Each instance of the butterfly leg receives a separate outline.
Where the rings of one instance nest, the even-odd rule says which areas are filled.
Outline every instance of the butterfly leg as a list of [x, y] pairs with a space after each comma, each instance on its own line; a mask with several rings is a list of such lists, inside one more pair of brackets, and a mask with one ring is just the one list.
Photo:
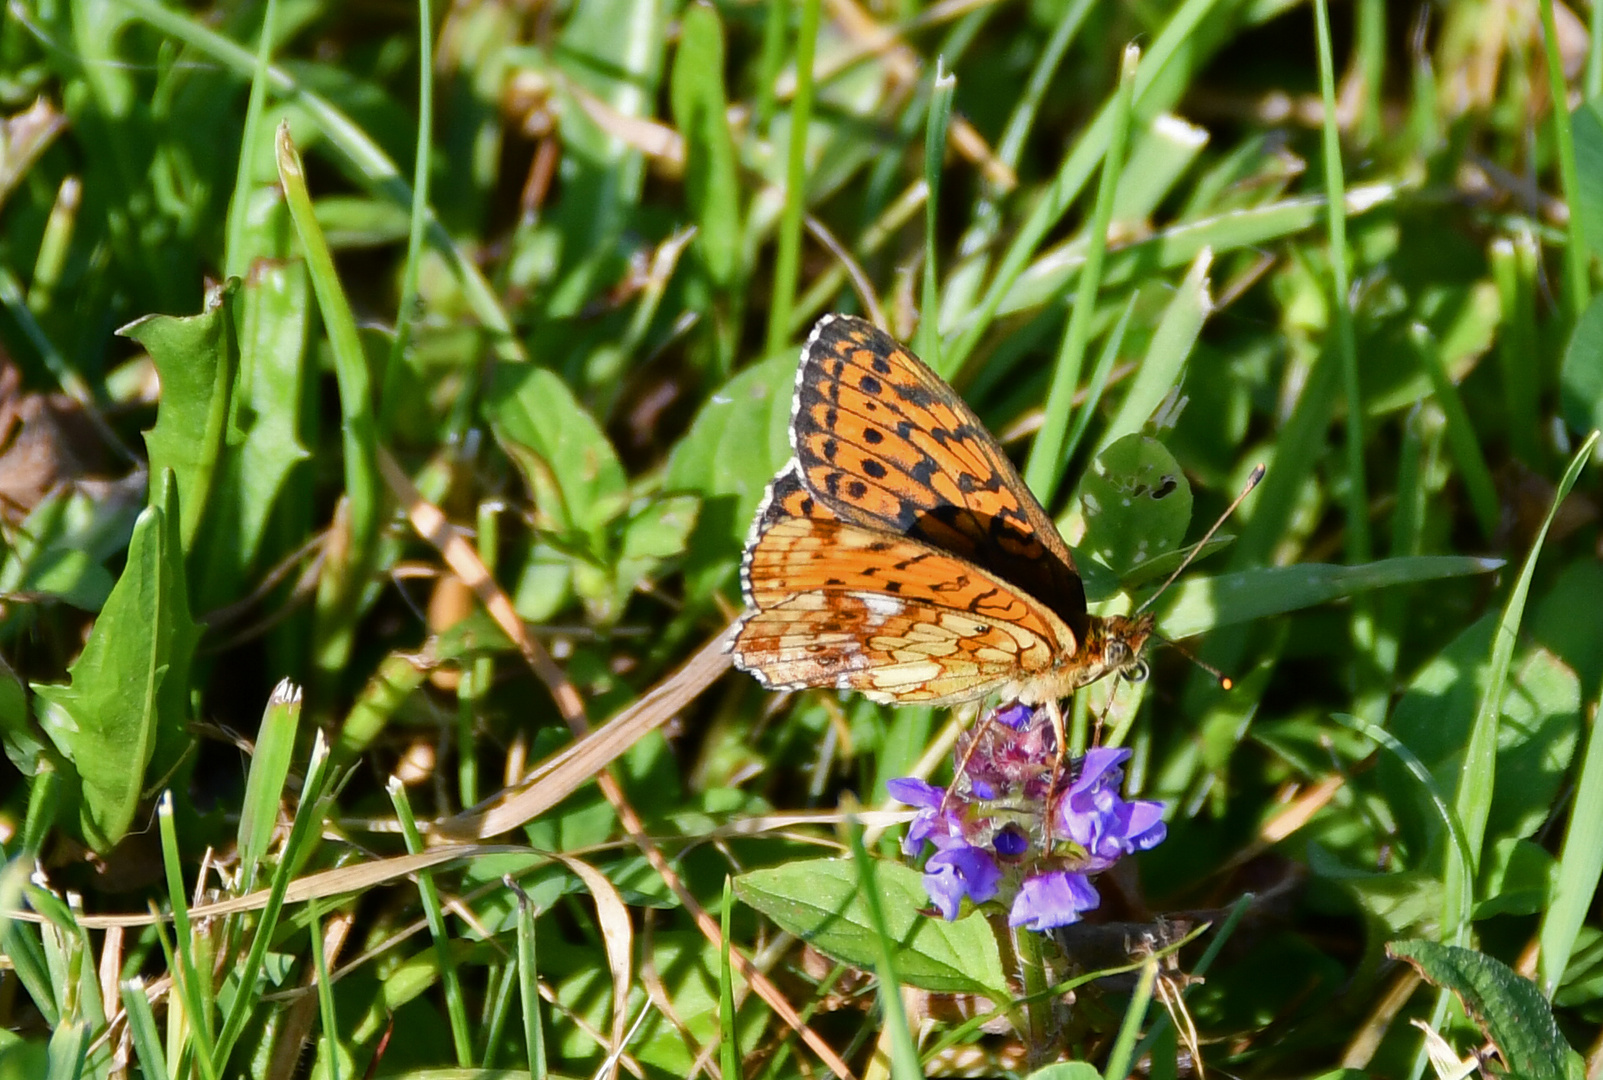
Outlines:
[[954, 769], [953, 782], [942, 799], [938, 812], [944, 813], [951, 798], [965, 774], [968, 764], [992, 725], [996, 723], [994, 710], [985, 715], [980, 721], [978, 727], [973, 733]]
[[1044, 825], [1044, 847], [1051, 851], [1053, 839], [1052, 834], [1058, 795], [1058, 785], [1063, 772], [1067, 743], [1065, 724], [1060, 701], [1051, 697], [1044, 704], [1054, 735], [1055, 741], [1050, 779], [1046, 799], [1046, 819]]

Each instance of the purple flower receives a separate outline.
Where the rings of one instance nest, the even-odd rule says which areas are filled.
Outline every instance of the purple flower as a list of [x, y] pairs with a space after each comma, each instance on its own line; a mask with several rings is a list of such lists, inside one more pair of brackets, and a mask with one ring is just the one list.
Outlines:
[[961, 902], [965, 897], [978, 905], [996, 897], [1002, 878], [1002, 872], [989, 852], [960, 840], [952, 840], [927, 861], [923, 878], [924, 885], [931, 900], [948, 922], [958, 918]]
[[931, 785], [920, 779], [910, 777], [893, 779], [888, 782], [887, 789], [893, 799], [919, 809], [910, 825], [902, 844], [903, 853], [910, 857], [916, 856], [927, 841], [939, 844], [939, 838], [962, 835], [962, 824], [953, 810], [957, 803], [943, 812], [942, 806], [946, 799], [945, 789]]
[[1118, 792], [1124, 775], [1119, 766], [1132, 755], [1129, 749], [1094, 748], [1084, 756], [1078, 776], [1058, 803], [1055, 828], [1058, 834], [1070, 839], [1086, 851], [1089, 861], [1082, 869], [1092, 872], [1108, 868], [1122, 854], [1149, 849], [1163, 840], [1166, 834], [1161, 804], [1145, 800], [1125, 801]]
[[1032, 930], [1043, 931], [1077, 922], [1081, 912], [1093, 909], [1101, 902], [1098, 894], [1084, 873], [1057, 871], [1025, 879], [1010, 909], [1009, 924], [1013, 926], [1026, 925]]
[[1154, 847], [1165, 835], [1161, 803], [1122, 798], [1123, 764], [1131, 755], [1130, 750], [1097, 748], [1071, 764], [1058, 756], [1045, 712], [1015, 703], [1002, 708], [966, 734], [958, 746], [960, 773], [950, 790], [913, 778], [892, 779], [887, 787], [894, 798], [917, 809], [902, 846], [909, 857], [934, 848], [924, 868], [923, 883], [933, 904], [948, 921], [957, 919], [965, 901], [1008, 907], [1010, 924], [1041, 931], [1075, 922], [1101, 902], [1088, 876], [1111, 867], [1121, 855]]

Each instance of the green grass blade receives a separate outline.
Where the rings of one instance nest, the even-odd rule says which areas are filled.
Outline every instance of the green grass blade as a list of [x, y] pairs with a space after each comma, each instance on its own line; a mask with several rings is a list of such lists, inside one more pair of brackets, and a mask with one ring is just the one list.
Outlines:
[[1346, 547], [1349, 563], [1368, 562], [1372, 549], [1369, 536], [1367, 488], [1364, 469], [1363, 406], [1352, 317], [1346, 230], [1345, 191], [1328, 13], [1328, 0], [1315, 0], [1316, 30], [1322, 100], [1324, 108], [1322, 133], [1331, 279], [1331, 316], [1337, 354], [1341, 367], [1346, 403], [1346, 500], [1347, 518]]
[[279, 808], [295, 745], [301, 704], [301, 690], [287, 679], [280, 682], [269, 699], [257, 737], [246, 784], [237, 833], [237, 841], [242, 873], [242, 892], [250, 892], [254, 887], [256, 869], [277, 824]]
[[43, 1080], [78, 1080], [82, 1076], [87, 1059], [90, 1042], [90, 1029], [88, 1024], [76, 1022], [58, 1024], [51, 1033], [48, 1045], [47, 1071]]
[[[1035, 256], [1041, 244], [1077, 198], [1105, 152], [1112, 132], [1116, 102], [1110, 99], [1079, 138], [1030, 215], [1013, 239], [977, 308], [953, 333], [946, 362], [950, 370], [959, 371], [995, 318], [1005, 296]], [[1136, 77], [1134, 92], [1138, 113], [1142, 112], [1143, 95], [1173, 58], [1188, 44], [1194, 31], [1219, 0], [1187, 0], [1165, 26], [1146, 53]]]
[[[374, 191], [399, 207], [411, 205], [411, 192], [394, 163], [365, 131], [324, 97], [308, 89], [285, 69], [275, 66], [269, 69], [273, 90], [301, 104], [333, 146]], [[528, 359], [491, 285], [479, 271], [470, 253], [456, 244], [432, 214], [428, 233], [433, 244], [449, 258], [460, 279], [470, 308], [491, 336], [493, 348], [501, 359], [518, 362]], [[240, 46], [175, 9], [166, 8], [150, 0], [117, 0], [118, 4], [135, 17], [243, 78], [250, 78], [255, 70], [255, 57]]]
[[731, 940], [731, 917], [735, 901], [731, 876], [726, 874], [720, 920], [719, 997], [720, 1067], [724, 1076], [743, 1076], [733, 987], [734, 979], [730, 958]]
[[875, 965], [884, 1029], [889, 1032], [891, 1045], [891, 1077], [895, 1080], [917, 1080], [922, 1077], [917, 1050], [901, 998], [901, 986], [895, 962], [896, 946], [888, 930], [882, 899], [874, 877], [875, 866], [864, 845], [861, 827], [853, 814], [849, 814], [846, 828], [854, 861], [858, 870], [858, 884], [864, 907], [877, 944], [878, 954]]
[[313, 899], [308, 904], [308, 930], [313, 962], [316, 973], [322, 1049], [321, 1056], [326, 1064], [326, 1080], [340, 1080], [339, 1067], [339, 1027], [337, 1019], [333, 985], [330, 978], [323, 938], [320, 901]]
[[534, 903], [508, 876], [503, 883], [516, 894], [518, 906], [516, 929], [516, 957], [529, 1075], [536, 1080], [543, 1080], [547, 1075], [546, 1055], [538, 987], [538, 971], [536, 933]]
[[[423, 871], [416, 875], [417, 885], [436, 954], [447, 1004], [447, 1012], [458, 1065], [466, 1069], [472, 1062], [472, 1042], [460, 980], [451, 950], [451, 941], [438, 891], [431, 873]], [[417, 855], [423, 848], [423, 840], [400, 778], [392, 776], [387, 786], [409, 853]]]
[[821, 0], [802, 0], [801, 24], [796, 41], [796, 90], [792, 101], [787, 158], [785, 198], [778, 227], [774, 280], [766, 339], [765, 355], [772, 356], [783, 351], [789, 339], [790, 313], [794, 303], [800, 268], [800, 251], [807, 183], [806, 150], [814, 96], [814, 59], [820, 21]]
[[254, 160], [253, 151], [261, 142], [263, 116], [269, 90], [269, 75], [277, 16], [277, 0], [268, 0], [264, 6], [258, 45], [244, 120], [241, 131], [241, 148], [236, 170], [235, 185], [227, 216], [224, 267], [224, 277], [243, 277], [256, 253], [248, 250], [250, 196], [254, 186], [251, 168]]
[[430, 0], [416, 0], [418, 7], [418, 112], [415, 125], [414, 169], [409, 212], [408, 242], [394, 332], [381, 386], [378, 426], [379, 437], [383, 438], [390, 430], [399, 401], [401, 368], [411, 339], [416, 313], [423, 248], [429, 217], [429, 192], [434, 89], [433, 21]]
[[1141, 56], [1139, 48], [1131, 44], [1124, 50], [1118, 87], [1113, 104], [1112, 124], [1091, 225], [1086, 262], [1053, 371], [1042, 426], [1035, 439], [1022, 477], [1045, 506], [1051, 506], [1067, 465], [1062, 452], [1101, 283], [1102, 264], [1130, 128], [1135, 79]]
[[926, 364], [939, 373], [949, 375], [942, 362], [939, 327], [938, 254], [938, 214], [940, 183], [952, 104], [956, 89], [956, 77], [946, 71], [939, 57], [932, 85], [924, 148], [924, 174], [927, 193], [925, 200], [925, 246], [919, 321], [915, 348]]
[[322, 320], [330, 343], [339, 391], [344, 472], [349, 532], [343, 559], [330, 555], [319, 586], [314, 662], [321, 676], [328, 681], [344, 668], [349, 657], [356, 621], [362, 609], [360, 599], [376, 560], [381, 509], [381, 487], [377, 469], [378, 426], [373, 412], [369, 369], [349, 302], [335, 268], [332, 255], [314, 215], [301, 158], [291, 141], [287, 125], [280, 126], [277, 142], [277, 163], [289, 210], [304, 252]]
[[21, 898], [28, 889], [32, 859], [12, 858], [0, 872], [0, 947], [10, 964], [12, 972], [45, 1023], [53, 1026], [61, 1021], [61, 1007], [40, 938], [42, 932], [9, 914], [19, 909]]
[[1495, 484], [1477, 433], [1434, 339], [1423, 325], [1416, 324], [1409, 329], [1409, 338], [1415, 354], [1431, 381], [1435, 398], [1445, 417], [1446, 440], [1459, 469], [1461, 479], [1484, 538], [1492, 541], [1500, 522], [1501, 510]]
[[1564, 73], [1552, 0], [1540, 0], [1539, 7], [1541, 18], [1553, 124], [1553, 135], [1561, 186], [1565, 202], [1570, 209], [1568, 217], [1568, 237], [1564, 252], [1565, 267], [1563, 297], [1567, 322], [1573, 323], [1590, 301], [1589, 265], [1590, 255], [1581, 207], [1580, 188]]
[[1549, 998], [1553, 996], [1575, 947], [1584, 920], [1598, 893], [1599, 880], [1603, 877], [1603, 778], [1603, 726], [1596, 721], [1603, 712], [1594, 698], [1593, 722], [1587, 729], [1586, 748], [1566, 831], [1557, 857], [1558, 875], [1550, 905], [1543, 913], [1540, 931], [1539, 985]]
[[1519, 229], [1512, 236], [1495, 238], [1490, 246], [1490, 261], [1499, 296], [1501, 317], [1497, 352], [1507, 419], [1507, 437], [1516, 454], [1531, 468], [1542, 468], [1548, 461], [1541, 441], [1538, 403], [1542, 388], [1537, 364], [1533, 362], [1539, 354], [1535, 307], [1537, 293], [1538, 245], [1529, 229]]
[[121, 997], [127, 1017], [127, 1025], [144, 1080], [169, 1080], [170, 1076], [154, 1016], [146, 993], [143, 978], [136, 977], [120, 983]]
[[217, 1041], [217, 1061], [226, 1061], [260, 998], [261, 990], [258, 981], [282, 911], [286, 892], [297, 871], [316, 846], [327, 807], [324, 801], [330, 776], [328, 747], [321, 730], [317, 730], [301, 793], [301, 800], [279, 862], [275, 867], [266, 902], [260, 911], [248, 956], [235, 970], [235, 991]]
[[1123, 436], [1140, 431], [1178, 382], [1205, 321], [1212, 310], [1209, 279], [1212, 262], [1211, 252], [1204, 250], [1194, 262], [1168, 304], [1134, 378], [1113, 418], [1097, 440], [1094, 453], [1099, 454]]
[[1083, 438], [1097, 412], [1114, 364], [1118, 358], [1139, 294], [1133, 292], [1103, 347], [1088, 383], [1084, 402], [1075, 414], [1073, 426], [1065, 440], [1060, 454], [1065, 463], [1072, 462]]
[[175, 957], [169, 957], [169, 967], [178, 981], [178, 988], [195, 1046], [196, 1058], [206, 1080], [218, 1080], [223, 1068], [223, 1057], [217, 1054], [209, 985], [202, 986], [201, 971], [210, 979], [210, 968], [196, 965], [192, 925], [188, 916], [188, 902], [173, 817], [173, 800], [170, 792], [164, 792], [159, 802], [157, 816], [169, 902], [172, 909]]
[[[1455, 806], [1471, 854], [1479, 854], [1484, 840], [1496, 773], [1496, 755], [1504, 692], [1532, 578], [1546, 538], [1557, 510], [1576, 482], [1600, 437], [1594, 430], [1573, 457], [1558, 486], [1547, 515], [1504, 606], [1490, 660], [1487, 683], [1465, 753], [1460, 785], [1455, 798]], [[1444, 888], [1443, 940], [1452, 940], [1461, 926], [1462, 910], [1470, 901], [1474, 874], [1479, 868], [1479, 860], [1462, 869], [1449, 862]]]
[[1136, 987], [1126, 1007], [1124, 1018], [1104, 1070], [1104, 1075], [1111, 1078], [1123, 1078], [1130, 1075], [1133, 1062], [1133, 1051], [1141, 1032], [1153, 996], [1158, 974], [1158, 961], [1150, 958], [1142, 965]]

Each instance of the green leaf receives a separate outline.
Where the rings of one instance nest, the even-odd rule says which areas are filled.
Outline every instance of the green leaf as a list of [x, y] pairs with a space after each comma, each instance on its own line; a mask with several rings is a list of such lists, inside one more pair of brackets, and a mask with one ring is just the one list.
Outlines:
[[1092, 1065], [1086, 1062], [1076, 1061], [1054, 1063], [1029, 1074], [1026, 1080], [1102, 1080], [1101, 1073]]
[[234, 397], [227, 448], [217, 477], [205, 530], [206, 540], [193, 554], [196, 611], [209, 611], [238, 599], [262, 549], [271, 516], [293, 468], [310, 455], [300, 440], [309, 366], [306, 343], [311, 300], [306, 269], [300, 261], [262, 260], [257, 263], [232, 304], [239, 314], [239, 382]]
[[730, 286], [739, 267], [740, 219], [740, 196], [733, 139], [728, 126], [724, 86], [725, 54], [723, 29], [716, 8], [699, 1], [686, 7], [680, 23], [679, 42], [672, 73], [670, 98], [674, 119], [685, 142], [685, 188], [690, 210], [697, 227], [696, 248], [712, 282], [720, 289]]
[[1171, 591], [1174, 596], [1160, 622], [1162, 632], [1169, 637], [1182, 638], [1232, 624], [1247, 622], [1328, 602], [1370, 590], [1493, 571], [1502, 565], [1500, 560], [1460, 556], [1413, 556], [1380, 560], [1355, 566], [1311, 563], [1258, 569], [1183, 580]]
[[[954, 922], [921, 914], [930, 902], [918, 872], [898, 863], [875, 861], [873, 875], [883, 905], [888, 932], [897, 943], [897, 974], [904, 982], [936, 993], [979, 993], [1000, 1004], [1009, 998], [993, 931], [983, 916], [974, 912]], [[859, 890], [859, 871], [851, 860], [815, 859], [752, 871], [735, 878], [736, 893], [743, 901], [830, 957], [870, 971], [878, 957], [875, 933]]]
[[72, 485], [51, 493], [32, 510], [17, 531], [0, 570], [0, 592], [46, 594], [85, 611], [99, 611], [116, 581], [103, 560], [122, 551], [144, 495], [136, 489], [122, 489], [123, 497], [96, 498]]
[[1574, 432], [1583, 433], [1603, 427], [1603, 295], [1591, 301], [1578, 319], [1564, 356], [1560, 376], [1560, 404], [1564, 418]]
[[[155, 426], [144, 435], [150, 456], [150, 475], [157, 478], [170, 468], [176, 480], [177, 504], [162, 504], [167, 511], [180, 517], [180, 535], [185, 553], [191, 550], [199, 526], [206, 513], [223, 450], [236, 360], [229, 301], [238, 285], [236, 281], [208, 293], [203, 313], [189, 317], [149, 315], [121, 328], [118, 333], [139, 342], [150, 355], [160, 377], [161, 399]], [[163, 492], [152, 491], [153, 500]]]
[[634, 590], [644, 581], [657, 573], [664, 562], [683, 553], [689, 536], [695, 524], [700, 501], [694, 495], [671, 495], [651, 500], [625, 522], [615, 572], [616, 606], [620, 609]]
[[1211, 251], [1204, 249], [1196, 258], [1169, 303], [1118, 411], [1098, 442], [1099, 452], [1127, 434], [1141, 430], [1181, 379], [1186, 362], [1212, 306], [1208, 276], [1212, 261]]
[[1548, 907], [1557, 874], [1557, 864], [1552, 855], [1536, 843], [1525, 839], [1502, 838], [1493, 845], [1485, 867], [1483, 890], [1486, 898], [1475, 905], [1474, 918], [1479, 920], [1502, 914], [1529, 915], [1542, 914]]
[[1526, 1080], [1568, 1080], [1571, 1059], [1577, 1057], [1560, 1032], [1549, 1005], [1532, 982], [1499, 961], [1470, 949], [1421, 940], [1407, 940], [1388, 943], [1387, 953], [1412, 965], [1428, 982], [1453, 991], [1484, 1035], [1497, 1047], [1513, 1075]]
[[1087, 532], [1080, 547], [1121, 576], [1137, 566], [1176, 549], [1182, 541], [1191, 518], [1192, 498], [1189, 483], [1175, 458], [1160, 441], [1133, 432], [1116, 441], [1101, 452], [1079, 486]]
[[791, 455], [787, 432], [797, 361], [788, 351], [740, 372], [712, 394], [670, 456], [663, 477], [663, 490], [696, 492], [702, 495], [702, 506], [688, 547], [687, 590], [694, 597], [717, 585], [734, 568], [757, 507], [770, 480]]
[[163, 476], [163, 497], [142, 513], [136, 523], [125, 568], [92, 629], [82, 653], [69, 669], [70, 685], [35, 685], [40, 723], [55, 745], [74, 765], [83, 783], [79, 822], [85, 840], [97, 851], [107, 851], [128, 831], [142, 792], [146, 768], [154, 761], [162, 773], [175, 764], [188, 741], [189, 671], [199, 633], [189, 614], [177, 520], [163, 507], [177, 508], [176, 479], [170, 471]]
[[40, 766], [41, 758], [50, 755], [51, 750], [34, 724], [30, 715], [25, 687], [8, 665], [0, 658], [0, 741], [9, 760], [24, 776], [32, 777]]
[[1603, 239], [1603, 99], [1593, 98], [1584, 103], [1571, 114], [1570, 120], [1573, 136], [1577, 178], [1579, 182], [1576, 212], [1580, 215], [1584, 233], [1594, 251], [1598, 241]]
[[625, 474], [613, 448], [601, 428], [554, 372], [537, 367], [500, 368], [490, 389], [487, 410], [497, 438], [521, 470], [533, 496], [539, 527], [560, 535], [580, 533], [590, 541], [593, 556], [602, 554], [601, 528], [623, 511], [627, 495]]

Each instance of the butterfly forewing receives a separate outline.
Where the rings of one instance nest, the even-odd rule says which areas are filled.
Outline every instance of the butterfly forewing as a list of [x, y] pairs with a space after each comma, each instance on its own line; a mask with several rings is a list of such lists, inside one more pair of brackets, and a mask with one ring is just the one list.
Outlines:
[[1083, 632], [1086, 615], [1083, 587], [1066, 544], [995, 441], [953, 390], [894, 339], [861, 319], [838, 315], [822, 318], [802, 355], [792, 419], [792, 436], [801, 483], [833, 514], [860, 525], [911, 537], [976, 564], [1039, 600], [1077, 633]]

